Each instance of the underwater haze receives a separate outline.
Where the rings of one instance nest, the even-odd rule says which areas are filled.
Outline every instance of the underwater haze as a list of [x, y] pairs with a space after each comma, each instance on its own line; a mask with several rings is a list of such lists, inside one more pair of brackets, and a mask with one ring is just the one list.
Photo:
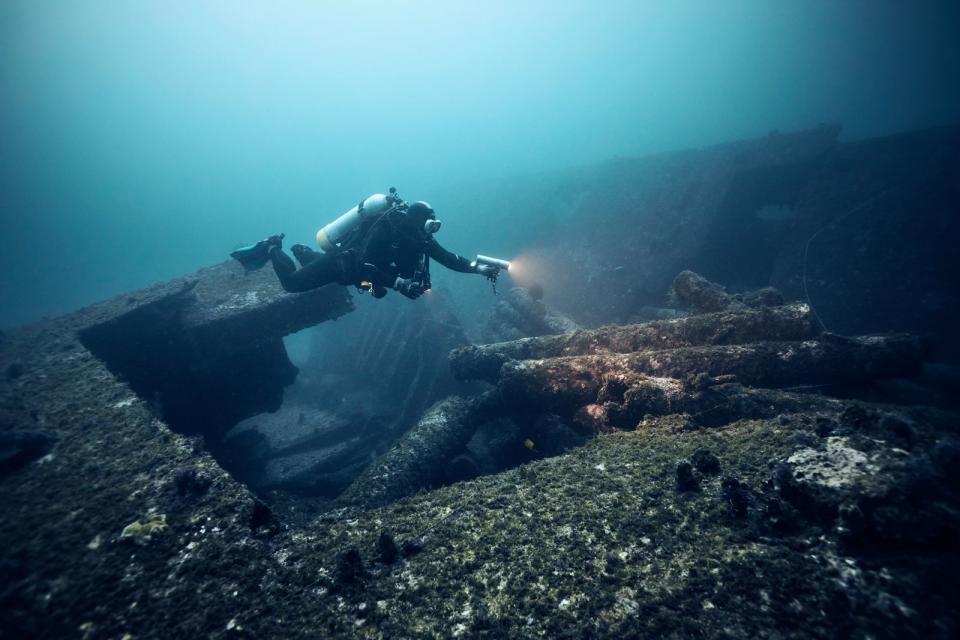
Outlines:
[[246, 2], [2, 0], [0, 15], [0, 638], [461, 638], [960, 639], [960, 251], [960, 2], [879, 0]]
[[960, 5], [954, 2], [349, 2], [41, 2], [13, 0], [0, 4], [0, 211], [4, 249], [0, 254], [0, 327], [11, 327], [222, 261], [232, 248], [283, 231], [291, 242], [309, 242], [318, 228], [365, 196], [395, 185], [407, 200], [433, 200], [445, 225], [440, 238], [452, 251], [493, 253], [522, 243], [524, 229], [491, 228], [482, 217], [457, 214], [507, 178], [808, 127], [824, 122], [841, 124], [845, 140], [956, 122], [960, 113]]

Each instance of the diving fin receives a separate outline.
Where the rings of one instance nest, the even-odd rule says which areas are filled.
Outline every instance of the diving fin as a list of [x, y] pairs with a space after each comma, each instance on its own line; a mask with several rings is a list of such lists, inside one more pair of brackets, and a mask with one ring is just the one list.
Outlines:
[[257, 270], [263, 267], [269, 259], [269, 246], [265, 241], [261, 241], [256, 244], [240, 248], [230, 253], [230, 256], [240, 262], [246, 271], [252, 271]]
[[280, 246], [284, 235], [280, 234], [260, 241], [252, 245], [239, 248], [230, 253], [230, 257], [234, 258], [243, 266], [246, 271], [254, 271], [263, 267], [270, 259], [269, 251], [272, 246]]

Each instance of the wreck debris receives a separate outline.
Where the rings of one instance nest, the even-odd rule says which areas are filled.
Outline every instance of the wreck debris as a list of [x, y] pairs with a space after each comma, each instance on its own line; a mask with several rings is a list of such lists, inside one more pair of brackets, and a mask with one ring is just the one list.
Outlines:
[[444, 465], [462, 450], [480, 424], [494, 418], [502, 409], [496, 392], [486, 392], [470, 400], [453, 396], [436, 403], [424, 415], [388, 452], [369, 466], [341, 495], [339, 500], [347, 504], [370, 507], [385, 504], [434, 484], [442, 478]]
[[720, 311], [731, 307], [736, 308], [741, 306], [721, 285], [712, 282], [692, 271], [686, 270], [678, 274], [671, 286], [671, 297], [679, 306], [688, 307], [699, 313], [706, 313]]
[[138, 396], [151, 402], [162, 419], [183, 434], [204, 436], [213, 447], [232, 426], [244, 418], [266, 411], [275, 411], [282, 404], [283, 388], [295, 380], [298, 370], [289, 360], [282, 336], [349, 313], [354, 309], [348, 290], [335, 284], [300, 294], [286, 294], [267, 270], [247, 273], [234, 260], [200, 270], [189, 277], [138, 291], [135, 305], [113, 300], [87, 309], [78, 333], [81, 342], [116, 375], [123, 377]]
[[230, 450], [230, 458], [225, 465], [236, 476], [256, 491], [283, 489], [309, 495], [334, 496], [341, 492], [369, 460], [369, 453], [378, 443], [376, 429], [370, 427], [374, 419], [364, 412], [367, 408], [361, 404], [355, 409], [329, 411], [302, 404], [295, 404], [288, 401], [277, 412], [257, 415], [240, 422], [227, 433], [224, 446]]
[[543, 401], [553, 410], [572, 404], [587, 404], [597, 398], [610, 381], [668, 402], [676, 400], [683, 391], [679, 379], [702, 373], [710, 377], [733, 376], [740, 383], [768, 387], [779, 387], [808, 383], [839, 382], [868, 378], [910, 374], [919, 368], [923, 353], [921, 342], [910, 335], [848, 338], [829, 337], [799, 342], [760, 342], [751, 344], [680, 348], [671, 350], [510, 361], [501, 366], [498, 384], [506, 399], [518, 402]]
[[[738, 304], [731, 309], [698, 316], [619, 327], [609, 327], [567, 335], [527, 338], [511, 342], [465, 347], [452, 351], [450, 358], [454, 374], [462, 378], [480, 378], [495, 383], [504, 405], [517, 414], [557, 414], [561, 420], [570, 420], [581, 435], [636, 428], [647, 416], [679, 414], [691, 426], [717, 425], [743, 418], [772, 418], [781, 413], [823, 410], [840, 412], [843, 402], [832, 398], [775, 390], [789, 385], [835, 383], [912, 373], [919, 368], [924, 351], [920, 339], [907, 335], [844, 337], [817, 334], [808, 304], [751, 308]], [[443, 447], [432, 447], [429, 454], [405, 451], [404, 467], [433, 468], [444, 458], [433, 458]], [[475, 425], [456, 417], [451, 421], [442, 421], [444, 436], [460, 443]], [[719, 473], [719, 461], [704, 451], [693, 462], [702, 474]], [[430, 484], [422, 477], [412, 484], [417, 487]], [[678, 476], [680, 490], [691, 483]], [[426, 420], [425, 429], [432, 430], [434, 420]], [[366, 492], [378, 502], [380, 492]], [[400, 445], [390, 455], [399, 455]]]
[[686, 270], [678, 274], [671, 285], [670, 298], [679, 306], [692, 309], [696, 313], [707, 313], [725, 310], [734, 310], [749, 307], [755, 308], [780, 306], [784, 304], [784, 297], [776, 288], [768, 286], [760, 289], [734, 294], [728, 294], [723, 286], [710, 281], [693, 271]]
[[735, 299], [749, 307], [773, 307], [786, 304], [782, 293], [774, 287], [767, 286], [757, 290], [749, 291], [734, 295]]
[[481, 379], [493, 382], [497, 379], [501, 366], [508, 360], [526, 360], [601, 353], [628, 353], [646, 350], [657, 350], [693, 346], [736, 344], [769, 340], [804, 340], [816, 336], [818, 331], [807, 304], [793, 304], [787, 306], [753, 309], [742, 309], [624, 326], [614, 325], [592, 330], [582, 330], [566, 335], [533, 337], [507, 342], [463, 347], [450, 352], [450, 365], [455, 375], [462, 378]]
[[[426, 410], [437, 401], [451, 395], [470, 395], [480, 389], [454, 379], [445, 363], [450, 350], [470, 343], [447, 297], [443, 291], [435, 291], [412, 304], [402, 298], [388, 297], [374, 305], [367, 305], [363, 312], [352, 317], [347, 328], [334, 326], [316, 331], [311, 345], [307, 368], [319, 368], [326, 374], [341, 376], [347, 389], [342, 390], [323, 388], [319, 381], [311, 389], [311, 393], [348, 395], [368, 386], [370, 372], [378, 372], [377, 396], [383, 404], [389, 407], [389, 423], [385, 429], [399, 434], [413, 425]], [[342, 335], [344, 329], [349, 331], [349, 338]]]
[[489, 342], [494, 342], [518, 339], [522, 337], [562, 334], [573, 332], [579, 328], [574, 321], [542, 302], [543, 290], [538, 284], [528, 288], [512, 287], [497, 304], [493, 313], [482, 330], [484, 339]]
[[[579, 331], [569, 335], [536, 337], [495, 344], [465, 347], [453, 351], [449, 357], [454, 375], [466, 379], [481, 379], [496, 384], [504, 403], [517, 413], [554, 413], [571, 422], [583, 434], [635, 428], [649, 415], [684, 414], [687, 423], [694, 426], [716, 425], [742, 418], [770, 418], [784, 412], [838, 410], [840, 401], [821, 396], [775, 390], [793, 385], [843, 384], [918, 373], [926, 349], [919, 338], [907, 335], [843, 337], [819, 333], [808, 304], [750, 307], [690, 271], [678, 275], [675, 288], [684, 300], [700, 300], [696, 306], [724, 310], [678, 319]], [[779, 301], [770, 291], [754, 297], [762, 301]], [[903, 440], [909, 440], [909, 429], [899, 428]], [[817, 426], [825, 433], [833, 430], [830, 423]], [[711, 460], [700, 460], [713, 472]]]
[[718, 384], [703, 390], [688, 390], [681, 382], [667, 378], [650, 378], [639, 376], [628, 387], [620, 401], [602, 400], [602, 392], [598, 397], [598, 402], [579, 406], [565, 398], [552, 398], [553, 408], [558, 411], [576, 411], [572, 422], [585, 433], [599, 433], [615, 430], [636, 428], [647, 416], [682, 415], [689, 426], [718, 426], [737, 419], [769, 419], [781, 414], [811, 411], [836, 411], [844, 406], [844, 401], [818, 395], [748, 387], [730, 383]]

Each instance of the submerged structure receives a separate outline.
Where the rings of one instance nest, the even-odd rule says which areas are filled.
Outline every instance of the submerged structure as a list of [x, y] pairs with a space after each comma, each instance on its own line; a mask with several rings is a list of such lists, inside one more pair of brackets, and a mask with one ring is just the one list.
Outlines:
[[[2, 636], [110, 638], [189, 637], [954, 637], [957, 633], [960, 439], [952, 336], [923, 312], [848, 318], [836, 306], [864, 309], [877, 293], [864, 284], [828, 300], [819, 310], [850, 336], [832, 334], [801, 289], [825, 271], [784, 257], [802, 227], [816, 234], [802, 206], [822, 213], [821, 201], [862, 201], [863, 186], [883, 182], [879, 197], [896, 197], [911, 218], [910, 193], [922, 191], [928, 217], [960, 197], [944, 178], [960, 171], [956, 129], [840, 146], [834, 129], [824, 128], [638, 162], [642, 168], [608, 167], [590, 189], [602, 212], [631, 213], [612, 206], [635, 178], [640, 192], [659, 180], [674, 186], [649, 207], [681, 202], [683, 214], [654, 230], [672, 249], [629, 263], [638, 289], [602, 308], [603, 286], [592, 282], [572, 309], [526, 289], [507, 293], [482, 328], [492, 342], [472, 344], [444, 298], [362, 318], [363, 347], [345, 359], [342, 344], [320, 344], [313, 356], [336, 364], [329, 380], [312, 381], [299, 405], [283, 401], [297, 374], [282, 340], [290, 332], [357, 314], [347, 289], [332, 285], [306, 294], [284, 294], [266, 271], [249, 274], [230, 262], [8, 333], [0, 339], [0, 474]], [[734, 257], [716, 269], [734, 204], [750, 196], [744, 233], [765, 250], [740, 266]], [[649, 230], [595, 239], [609, 262], [578, 271], [619, 289], [616, 262], [649, 238]], [[329, 400], [373, 368], [397, 411], [389, 415], [363, 408], [374, 392]], [[958, 303], [936, 285], [953, 275], [923, 271], [926, 294], [942, 310]], [[925, 178], [902, 169], [897, 150], [924, 160]], [[925, 249], [905, 242], [898, 253], [910, 256]], [[544, 261], [573, 249], [542, 249]], [[686, 267], [730, 284], [730, 292]], [[787, 278], [788, 264], [807, 269]]]

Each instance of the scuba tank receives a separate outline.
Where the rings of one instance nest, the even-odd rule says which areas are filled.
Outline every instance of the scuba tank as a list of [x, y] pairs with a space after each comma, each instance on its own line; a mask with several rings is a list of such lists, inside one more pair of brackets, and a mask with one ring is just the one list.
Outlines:
[[402, 204], [403, 202], [396, 193], [396, 189], [391, 187], [389, 195], [377, 194], [371, 195], [349, 210], [319, 230], [316, 235], [317, 243], [326, 252], [334, 252], [341, 248], [341, 242], [346, 238], [365, 221], [373, 220], [388, 213], [392, 208]]

